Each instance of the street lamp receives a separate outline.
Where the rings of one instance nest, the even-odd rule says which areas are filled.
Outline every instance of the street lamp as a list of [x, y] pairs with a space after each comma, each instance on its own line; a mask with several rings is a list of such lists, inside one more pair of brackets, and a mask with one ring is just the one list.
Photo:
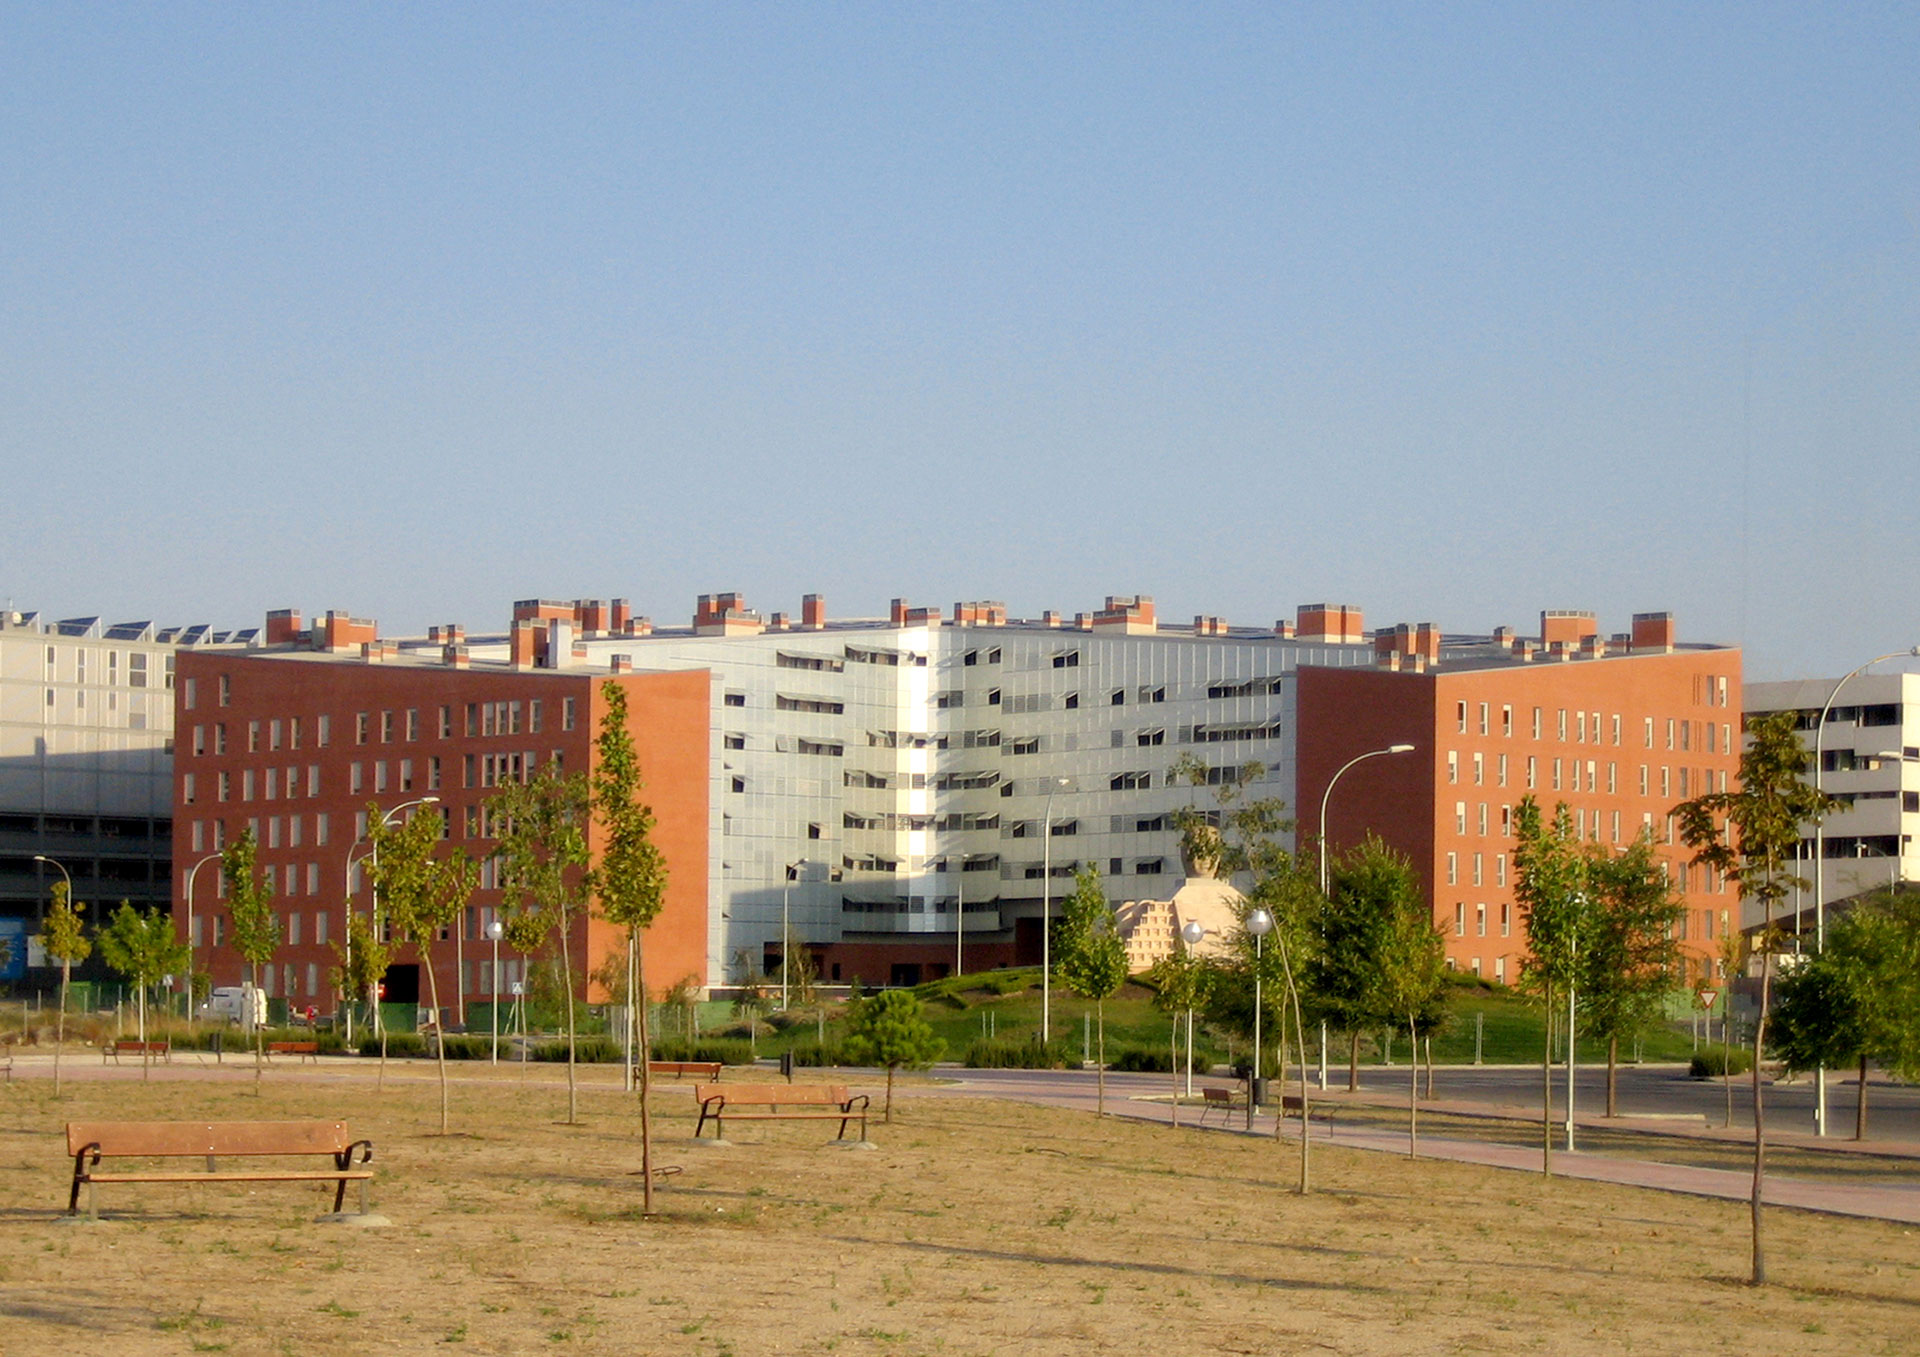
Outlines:
[[[1187, 1007], [1185, 1081], [1185, 1095], [1191, 1097], [1192, 1091], [1194, 1010], [1190, 1001]], [[1190, 920], [1181, 927], [1181, 937], [1190, 950], [1197, 948], [1206, 936], [1207, 929], [1197, 920]]]
[[193, 1018], [193, 1001], [194, 900], [194, 883], [198, 870], [209, 862], [220, 859], [223, 854], [216, 852], [205, 855], [193, 864], [186, 876], [184, 889], [186, 908], [186, 932], [188, 952], [187, 995], [188, 1020]]
[[1050, 778], [1043, 816], [1043, 902], [1042, 925], [1043, 959], [1043, 999], [1041, 1033], [1041, 1044], [1043, 1048], [1050, 1039], [1050, 951], [1051, 873], [1050, 852], [1051, 840], [1051, 810], [1053, 797], [1058, 790], [1069, 785], [1068, 779], [1061, 777]]
[[1249, 1087], [1248, 1110], [1248, 1129], [1252, 1130], [1255, 1105], [1261, 1088], [1261, 1073], [1262, 967], [1261, 963], [1263, 939], [1274, 927], [1273, 916], [1263, 908], [1255, 907], [1245, 918], [1243, 928], [1254, 938], [1256, 952], [1254, 972], [1255, 988], [1252, 1071]]
[[32, 859], [36, 862], [53, 866], [62, 873], [68, 888], [68, 909], [73, 909], [77, 907], [77, 903], [74, 899], [74, 894], [71, 876], [66, 867], [56, 859], [43, 855], [36, 854]]
[[799, 872], [809, 865], [809, 859], [802, 858], [786, 866], [783, 872], [782, 894], [781, 981], [781, 1008], [783, 1012], [787, 1010], [789, 1002], [789, 950], [790, 942], [789, 907], [789, 888]]
[[1319, 825], [1319, 874], [1321, 891], [1324, 896], [1329, 891], [1329, 870], [1327, 850], [1327, 817], [1330, 798], [1336, 784], [1346, 772], [1362, 761], [1379, 756], [1404, 754], [1413, 751], [1414, 745], [1401, 743], [1363, 753], [1351, 759], [1341, 766], [1329, 780], [1323, 794], [1320, 810]]
[[498, 1002], [500, 991], [500, 977], [499, 944], [504, 932], [504, 926], [497, 917], [488, 922], [485, 929], [486, 935], [493, 945], [492, 982], [490, 989], [490, 1009], [492, 1025], [492, 1051], [490, 1063], [497, 1065], [499, 1028], [498, 1019]]
[[[1846, 683], [1873, 665], [1891, 659], [1920, 655], [1920, 644], [1910, 648], [1877, 656], [1843, 675], [1835, 684], [1821, 710], [1816, 723], [1813, 757], [1813, 788], [1817, 795], [1820, 791], [1825, 727], [1835, 700]], [[1814, 864], [1813, 875], [1816, 933], [1816, 954], [1824, 953], [1824, 837], [1821, 821], [1816, 821], [1813, 827]], [[1816, 1136], [1825, 1136], [1827, 1123], [1826, 1071], [1822, 1063], [1815, 1069], [1815, 1102], [1814, 1115]]]

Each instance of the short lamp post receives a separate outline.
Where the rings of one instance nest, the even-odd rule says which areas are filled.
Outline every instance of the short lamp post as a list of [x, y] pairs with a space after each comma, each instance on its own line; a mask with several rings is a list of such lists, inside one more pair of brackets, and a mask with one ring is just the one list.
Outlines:
[[1262, 1021], [1262, 971], [1263, 939], [1275, 927], [1272, 915], [1263, 908], [1256, 907], [1247, 916], [1244, 922], [1245, 931], [1253, 937], [1255, 945], [1255, 997], [1253, 1020], [1253, 1050], [1248, 1102], [1248, 1130], [1252, 1129], [1255, 1106], [1261, 1089]]
[[486, 923], [485, 933], [492, 945], [492, 982], [490, 988], [490, 1012], [492, 1028], [492, 1047], [490, 1064], [498, 1065], [498, 1041], [499, 1037], [498, 1006], [501, 979], [499, 955], [499, 946], [505, 927], [497, 917]]
[[[1186, 1011], [1185, 1096], [1190, 1098], [1192, 1094], [1194, 1010], [1190, 1001]], [[1180, 936], [1191, 954], [1204, 939], [1207, 932], [1206, 928], [1196, 920], [1190, 920], [1181, 927]]]

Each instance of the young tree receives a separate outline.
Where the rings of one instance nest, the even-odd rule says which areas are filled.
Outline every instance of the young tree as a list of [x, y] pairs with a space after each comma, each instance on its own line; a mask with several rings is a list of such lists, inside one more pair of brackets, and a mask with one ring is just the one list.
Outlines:
[[1773, 910], [1802, 881], [1794, 873], [1803, 824], [1817, 824], [1837, 803], [1804, 781], [1806, 757], [1795, 732], [1795, 712], [1755, 714], [1747, 724], [1748, 745], [1740, 760], [1737, 790], [1704, 794], [1675, 807], [1682, 841], [1694, 851], [1693, 861], [1718, 871], [1738, 886], [1742, 900], [1759, 903], [1764, 928], [1756, 946], [1761, 964], [1760, 1004], [1754, 1035], [1753, 1100], [1755, 1135], [1750, 1213], [1752, 1226], [1751, 1281], [1755, 1286], [1766, 1283], [1762, 1208], [1765, 1168], [1765, 1132], [1762, 1089], [1762, 1061], [1771, 996], [1771, 959], [1778, 946]]
[[381, 901], [396, 932], [411, 941], [427, 978], [430, 1004], [441, 1039], [436, 1042], [442, 1135], [449, 1131], [449, 1099], [444, 1028], [439, 1024], [440, 1005], [431, 951], [442, 930], [456, 928], [478, 882], [478, 865], [458, 849], [438, 857], [433, 854], [442, 837], [444, 822], [436, 812], [418, 810], [398, 827], [378, 819], [369, 837], [375, 845], [375, 876]]
[[1055, 934], [1051, 951], [1056, 978], [1078, 996], [1095, 1002], [1098, 1033], [1096, 1117], [1104, 1117], [1104, 1001], [1120, 989], [1128, 975], [1126, 950], [1096, 866], [1087, 863], [1077, 874], [1075, 890], [1054, 926]]
[[91, 944], [86, 937], [82, 917], [70, 902], [67, 882], [63, 879], [52, 886], [52, 903], [42, 927], [42, 947], [46, 954], [61, 965], [61, 982], [54, 1054], [54, 1091], [57, 1098], [61, 1090], [60, 1059], [72, 966], [86, 958], [91, 953]]
[[643, 786], [639, 762], [627, 727], [628, 707], [626, 690], [612, 679], [602, 683], [603, 710], [596, 742], [598, 755], [591, 785], [590, 810], [601, 831], [599, 862], [591, 874], [591, 887], [604, 919], [626, 929], [632, 979], [628, 987], [627, 1009], [636, 1025], [629, 1031], [636, 1061], [641, 1133], [643, 1216], [653, 1215], [653, 1174], [649, 1099], [651, 1035], [647, 1023], [648, 990], [645, 977], [644, 932], [663, 907], [667, 878], [666, 861], [651, 837], [656, 817], [639, 796]]
[[1419, 890], [1408, 866], [1371, 835], [1363, 843], [1333, 859], [1329, 871], [1329, 893], [1320, 910], [1309, 987], [1328, 1019], [1349, 1037], [1349, 1091], [1357, 1090], [1358, 1043], [1362, 1032], [1376, 1026], [1398, 1023], [1404, 1016], [1391, 1006], [1381, 987], [1383, 954], [1388, 942], [1388, 929], [1408, 889]]
[[258, 968], [269, 965], [281, 942], [280, 920], [272, 907], [274, 892], [272, 877], [263, 875], [257, 870], [257, 845], [252, 829], [248, 827], [223, 851], [221, 864], [235, 947], [248, 965], [248, 985], [246, 1022], [252, 1033], [255, 1055], [256, 1088], [264, 1070], [264, 1030], [253, 1018], [252, 994], [258, 992]]
[[344, 941], [333, 944], [335, 955], [341, 959], [331, 975], [336, 986], [352, 1003], [354, 995], [361, 996], [372, 1005], [375, 1018], [374, 1030], [380, 1040], [381, 1060], [377, 1076], [377, 1088], [383, 1086], [385, 1051], [385, 1026], [378, 1022], [378, 989], [392, 961], [393, 947], [375, 927], [371, 917], [349, 909]]
[[[1183, 1088], [1180, 1047], [1181, 1015], [1187, 1019], [1189, 1045], [1194, 1011], [1205, 1004], [1212, 970], [1198, 953], [1184, 948], [1158, 960], [1147, 974], [1148, 982], [1154, 987], [1153, 1006], [1171, 1017], [1171, 1067], [1174, 1073], [1174, 1093], [1172, 1107], [1172, 1124], [1177, 1127]], [[1190, 1094], [1191, 1067], [1185, 1070], [1185, 1091]]]
[[1552, 1050], [1556, 1011], [1554, 990], [1578, 983], [1582, 952], [1590, 956], [1587, 880], [1589, 861], [1573, 831], [1571, 811], [1560, 802], [1550, 823], [1544, 820], [1537, 799], [1528, 794], [1516, 807], [1515, 892], [1530, 949], [1521, 964], [1522, 985], [1541, 994], [1544, 1008], [1542, 1069], [1543, 1083], [1542, 1123], [1543, 1175], [1552, 1176]]
[[[135, 987], [138, 1037], [145, 1044], [148, 989], [163, 977], [185, 965], [187, 945], [176, 938], [170, 915], [159, 913], [144, 913], [134, 910], [128, 901], [123, 900], [98, 936], [103, 961]], [[143, 1079], [149, 1076], [150, 1059], [144, 1048], [142, 1054]]]
[[1419, 1088], [1419, 1037], [1439, 1025], [1444, 1016], [1445, 986], [1445, 946], [1411, 864], [1372, 838], [1361, 846], [1368, 905], [1380, 911], [1377, 923], [1365, 932], [1375, 948], [1368, 959], [1372, 975], [1364, 987], [1378, 1005], [1378, 1012], [1406, 1025], [1410, 1042], [1409, 1157], [1417, 1157], [1417, 1107]]
[[855, 1061], [885, 1067], [887, 1080], [884, 1120], [890, 1124], [895, 1071], [901, 1068], [924, 1068], [940, 1058], [945, 1043], [935, 1038], [922, 1013], [920, 1000], [908, 990], [884, 990], [870, 996], [850, 998], [848, 1008], [847, 1046]]
[[577, 1122], [575, 981], [570, 950], [575, 923], [584, 914], [588, 901], [588, 853], [589, 789], [585, 773], [566, 775], [550, 763], [528, 782], [503, 785], [488, 802], [488, 822], [503, 829], [496, 851], [503, 865], [509, 901], [518, 909], [507, 925], [510, 935], [518, 931], [517, 947], [538, 944], [557, 932], [559, 942], [559, 976], [567, 1049], [568, 1124]]

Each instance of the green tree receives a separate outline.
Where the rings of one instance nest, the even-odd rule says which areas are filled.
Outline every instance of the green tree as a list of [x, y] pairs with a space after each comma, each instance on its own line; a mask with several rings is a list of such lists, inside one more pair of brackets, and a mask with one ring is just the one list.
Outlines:
[[570, 957], [575, 922], [585, 916], [589, 895], [587, 827], [590, 815], [590, 791], [585, 773], [566, 775], [550, 762], [528, 782], [503, 785], [488, 802], [488, 822], [502, 830], [496, 849], [508, 884], [506, 894], [515, 912], [506, 924], [516, 947], [531, 951], [556, 934], [558, 938], [560, 994], [567, 1048], [568, 1124], [577, 1122], [576, 984]]
[[1182, 945], [1181, 949], [1158, 960], [1145, 977], [1154, 990], [1153, 1007], [1171, 1017], [1171, 1067], [1174, 1071], [1173, 1126], [1179, 1126], [1180, 1100], [1184, 1091], [1190, 1093], [1191, 1069], [1185, 1070], [1186, 1079], [1184, 1084], [1180, 1046], [1181, 1016], [1187, 1017], [1189, 1043], [1194, 1012], [1205, 1005], [1212, 970], [1200, 955]]
[[1775, 1010], [1776, 1048], [1792, 1071], [1858, 1063], [1855, 1140], [1866, 1138], [1869, 1064], [1875, 1060], [1906, 1079], [1920, 1072], [1920, 900], [1909, 894], [1883, 892], [1856, 905], [1830, 926], [1825, 950], [1809, 956], [1781, 976]]
[[611, 679], [601, 685], [603, 708], [596, 739], [597, 757], [590, 792], [590, 812], [600, 828], [600, 858], [589, 879], [602, 917], [626, 930], [631, 977], [626, 1008], [633, 1023], [628, 1044], [636, 1061], [641, 1133], [643, 1216], [653, 1215], [653, 1174], [649, 1099], [651, 1034], [648, 1029], [648, 989], [645, 977], [644, 934], [663, 908], [668, 877], [664, 857], [651, 838], [656, 819], [650, 807], [640, 799], [643, 784], [639, 762], [627, 725], [628, 703], [625, 688]]
[[895, 989], [849, 999], [847, 1019], [847, 1047], [855, 1061], [885, 1067], [887, 1078], [884, 1120], [890, 1124], [895, 1073], [898, 1069], [929, 1067], [944, 1052], [944, 1043], [935, 1037], [922, 1012], [920, 1000], [909, 991]]
[[1515, 819], [1514, 888], [1529, 946], [1521, 964], [1521, 987], [1541, 995], [1544, 1011], [1542, 1067], [1543, 1084], [1542, 1121], [1543, 1175], [1552, 1173], [1552, 1053], [1557, 1013], [1554, 991], [1578, 984], [1581, 956], [1592, 954], [1588, 880], [1589, 859], [1574, 832], [1570, 810], [1565, 803], [1558, 804], [1551, 822], [1545, 820], [1537, 800], [1529, 794], [1517, 805]]
[[256, 1087], [264, 1069], [264, 1034], [260, 1024], [253, 1021], [252, 994], [258, 990], [258, 968], [269, 965], [281, 942], [280, 921], [272, 906], [274, 891], [271, 877], [261, 874], [257, 867], [257, 843], [250, 827], [223, 850], [221, 868], [232, 927], [233, 944], [247, 964], [248, 990], [245, 1019], [254, 1039]]
[[1756, 946], [1761, 965], [1759, 1013], [1755, 1024], [1752, 1092], [1755, 1130], [1751, 1200], [1751, 1282], [1756, 1286], [1766, 1283], [1762, 1208], [1765, 1173], [1765, 1129], [1762, 1088], [1762, 1059], [1771, 999], [1772, 958], [1780, 942], [1773, 912], [1794, 888], [1805, 884], [1794, 872], [1804, 824], [1818, 824], [1837, 803], [1805, 781], [1806, 757], [1795, 732], [1796, 713], [1788, 711], [1754, 715], [1747, 723], [1748, 744], [1740, 760], [1737, 790], [1703, 794], [1675, 807], [1681, 839], [1693, 852], [1693, 861], [1723, 874], [1738, 887], [1743, 902], [1757, 903], [1764, 924]]
[[[106, 965], [128, 981], [135, 988], [138, 1038], [145, 1043], [148, 992], [162, 977], [185, 966], [187, 949], [183, 941], [177, 940], [170, 915], [137, 911], [124, 899], [99, 934], [100, 953]], [[148, 1077], [150, 1061], [144, 1049], [142, 1055], [143, 1078]]]
[[1404, 1015], [1395, 1010], [1382, 988], [1382, 966], [1390, 925], [1409, 890], [1417, 895], [1420, 887], [1409, 866], [1371, 835], [1359, 845], [1333, 858], [1329, 865], [1329, 893], [1320, 911], [1309, 987], [1328, 1020], [1347, 1034], [1349, 1042], [1349, 1091], [1357, 1090], [1358, 1045], [1361, 1033], [1371, 1028], [1398, 1023]]
[[84, 923], [78, 910], [73, 907], [67, 882], [63, 879], [52, 886], [52, 903], [42, 927], [42, 946], [47, 955], [61, 965], [61, 982], [54, 1054], [54, 1091], [57, 1098], [61, 1090], [60, 1056], [64, 1035], [64, 1021], [70, 986], [71, 967], [90, 955], [92, 945], [85, 935]]
[[1581, 960], [1580, 1013], [1586, 1031], [1607, 1042], [1606, 1116], [1617, 1116], [1617, 1074], [1620, 1043], [1658, 1022], [1676, 985], [1675, 975], [1683, 961], [1675, 927], [1683, 915], [1683, 903], [1655, 855], [1650, 831], [1616, 854], [1599, 845], [1591, 845], [1588, 884], [1596, 912]]
[[1417, 1157], [1417, 1107], [1419, 1091], [1420, 1036], [1438, 1027], [1444, 1017], [1445, 983], [1445, 945], [1409, 864], [1400, 860], [1405, 869], [1402, 889], [1388, 900], [1390, 907], [1379, 937], [1376, 990], [1383, 1008], [1405, 1022], [1410, 1040], [1409, 1158]]
[[1117, 992], [1128, 976], [1127, 953], [1097, 867], [1087, 863], [1076, 875], [1076, 887], [1055, 924], [1051, 951], [1056, 978], [1078, 996], [1095, 1002], [1098, 1036], [1096, 1117], [1104, 1117], [1104, 1000]]
[[374, 874], [381, 903], [395, 931], [411, 942], [428, 981], [429, 999], [439, 1037], [436, 1044], [442, 1135], [448, 1133], [450, 1114], [444, 1029], [439, 1022], [440, 1006], [431, 950], [442, 932], [458, 926], [478, 881], [478, 865], [459, 849], [435, 856], [445, 828], [439, 813], [419, 808], [397, 827], [371, 812]]
[[375, 926], [372, 918], [349, 908], [346, 912], [347, 925], [345, 939], [332, 945], [339, 962], [333, 969], [332, 977], [336, 987], [352, 1004], [357, 996], [370, 1004], [376, 1020], [374, 1030], [379, 1036], [382, 1054], [377, 1086], [383, 1085], [385, 1042], [384, 1026], [378, 1022], [378, 990], [392, 962], [393, 947]]

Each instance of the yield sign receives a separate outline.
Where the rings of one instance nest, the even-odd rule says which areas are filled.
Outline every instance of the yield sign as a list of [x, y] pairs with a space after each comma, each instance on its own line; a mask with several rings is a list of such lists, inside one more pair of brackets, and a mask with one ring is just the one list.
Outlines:
[[1703, 1010], [1711, 1010], [1719, 996], [1719, 992], [1715, 990], [1702, 990], [1697, 993], [1698, 1000]]

